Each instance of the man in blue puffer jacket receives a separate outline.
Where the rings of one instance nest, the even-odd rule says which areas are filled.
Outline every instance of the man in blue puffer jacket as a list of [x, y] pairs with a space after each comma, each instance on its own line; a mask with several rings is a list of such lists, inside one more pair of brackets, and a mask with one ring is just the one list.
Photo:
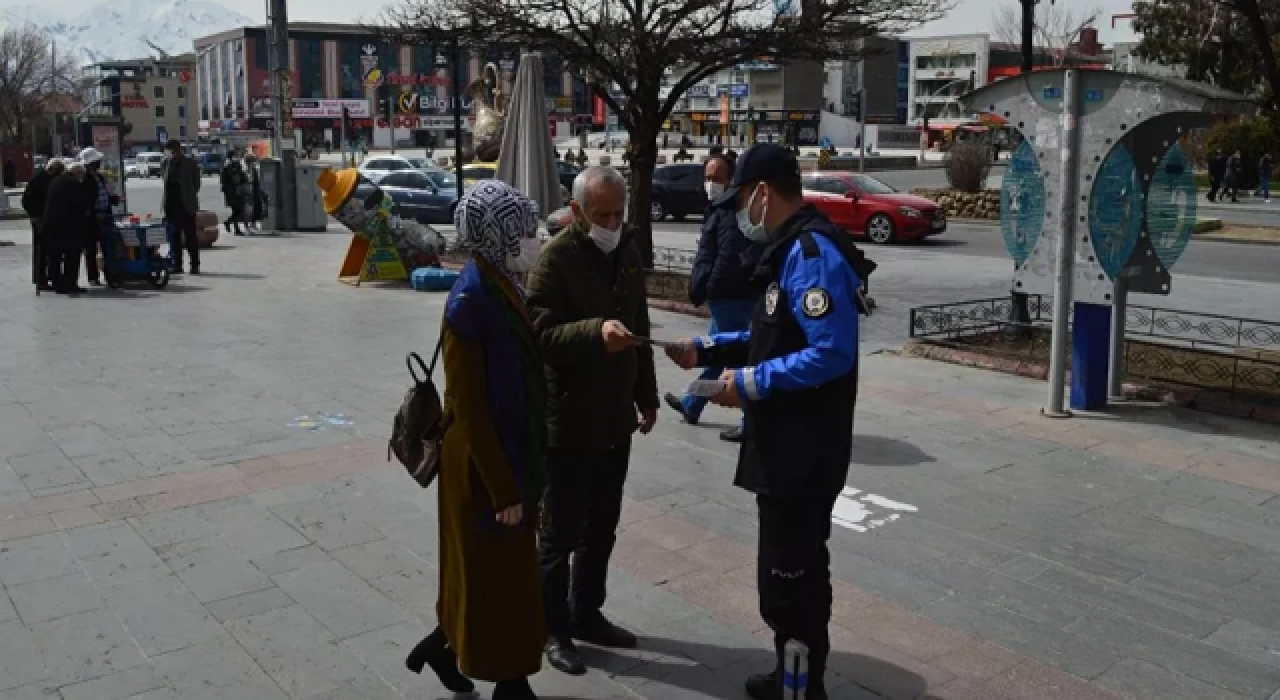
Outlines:
[[[755, 268], [759, 252], [739, 230], [733, 206], [716, 208], [709, 205], [705, 213], [698, 249], [690, 278], [690, 300], [696, 305], [707, 304], [711, 315], [711, 333], [747, 330], [758, 294], [753, 292], [749, 280]], [[704, 171], [705, 185], [709, 201], [714, 201], [725, 190], [732, 178], [734, 165], [725, 155], [717, 153], [706, 162]], [[668, 406], [680, 413], [688, 424], [697, 424], [708, 399], [692, 396], [679, 397], [669, 392], [663, 397]], [[722, 431], [720, 437], [726, 441], [739, 442], [742, 434], [740, 425]], [[721, 368], [707, 368], [700, 377], [704, 379], [718, 379]]]

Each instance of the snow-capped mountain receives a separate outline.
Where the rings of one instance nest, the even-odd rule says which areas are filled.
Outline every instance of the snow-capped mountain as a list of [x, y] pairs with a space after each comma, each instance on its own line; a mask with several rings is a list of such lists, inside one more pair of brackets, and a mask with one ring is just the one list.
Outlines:
[[261, 23], [217, 4], [203, 0], [120, 0], [102, 2], [75, 16], [62, 16], [48, 9], [48, 5], [34, 5], [0, 8], [0, 24], [7, 26], [33, 25], [45, 30], [56, 42], [59, 54], [73, 54], [85, 64], [109, 60], [122, 60], [154, 56], [156, 52], [147, 45], [148, 41], [172, 55], [193, 51], [193, 39], [250, 24]]

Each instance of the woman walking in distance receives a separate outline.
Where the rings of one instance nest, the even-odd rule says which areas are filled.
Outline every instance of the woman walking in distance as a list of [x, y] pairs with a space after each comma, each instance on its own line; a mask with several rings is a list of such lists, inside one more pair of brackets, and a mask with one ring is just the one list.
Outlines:
[[439, 480], [440, 581], [437, 611], [439, 626], [414, 649], [405, 663], [417, 673], [428, 664], [451, 692], [472, 692], [471, 678], [495, 682], [494, 700], [523, 700], [536, 698], [526, 679], [539, 670], [546, 636], [535, 536], [543, 481], [543, 459], [546, 447], [545, 384], [543, 364], [524, 303], [521, 274], [532, 268], [539, 254], [536, 204], [503, 182], [485, 179], [468, 191], [456, 208], [455, 221], [459, 243], [472, 254], [448, 298], [441, 330], [445, 385], [444, 409], [453, 418], [444, 437]]

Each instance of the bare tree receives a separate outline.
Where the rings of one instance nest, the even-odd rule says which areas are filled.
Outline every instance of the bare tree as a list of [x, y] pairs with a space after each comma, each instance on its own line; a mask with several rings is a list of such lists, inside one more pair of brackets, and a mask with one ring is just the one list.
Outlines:
[[75, 90], [75, 65], [70, 56], [59, 57], [55, 64], [51, 39], [42, 31], [30, 26], [6, 28], [0, 32], [0, 141], [10, 143], [22, 140], [37, 121], [48, 115], [52, 96], [59, 93], [64, 94]]
[[[1037, 44], [1037, 53], [1047, 53], [1056, 68], [1066, 64], [1072, 46], [1077, 43], [1083, 30], [1094, 25], [1105, 14], [1101, 8], [1068, 8], [1065, 1], [1061, 4], [1040, 0], [1037, 4], [1034, 34]], [[998, 41], [1018, 45], [1022, 43], [1022, 22], [1021, 5], [1015, 2], [1011, 5], [1002, 5], [992, 14], [993, 34]]]
[[858, 58], [860, 37], [897, 34], [944, 15], [952, 0], [680, 0], [401, 0], [383, 15], [383, 30], [398, 43], [417, 43], [455, 35], [477, 45], [506, 44], [553, 52], [590, 85], [591, 92], [607, 104], [630, 135], [631, 190], [628, 219], [638, 229], [643, 252], [652, 260], [650, 210], [652, 174], [657, 160], [657, 140], [661, 127], [691, 87], [727, 67], [757, 61], [817, 62], [835, 58]]

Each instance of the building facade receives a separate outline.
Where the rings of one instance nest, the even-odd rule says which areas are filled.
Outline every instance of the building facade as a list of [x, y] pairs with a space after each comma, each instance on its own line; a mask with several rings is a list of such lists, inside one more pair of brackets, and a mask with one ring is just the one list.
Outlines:
[[824, 90], [825, 110], [839, 116], [857, 119], [856, 96], [862, 94], [862, 109], [869, 123], [882, 124], [905, 124], [908, 116], [909, 42], [896, 39], [864, 39], [859, 42], [864, 57], [854, 60], [828, 61], [825, 68], [827, 81]]
[[194, 141], [197, 133], [196, 60], [194, 53], [177, 56], [127, 61], [116, 61], [93, 64], [82, 69], [82, 76], [88, 86], [82, 98], [92, 115], [109, 113], [108, 101], [112, 96], [97, 83], [109, 77], [118, 80], [120, 114], [125, 122], [124, 148], [126, 152], [159, 150], [167, 140]]
[[[392, 46], [363, 28], [337, 24], [291, 23], [289, 29], [289, 81], [291, 124], [305, 145], [338, 144], [344, 107], [350, 119], [348, 139], [373, 147], [389, 146], [444, 147], [453, 145], [452, 57], [447, 45]], [[200, 133], [211, 136], [246, 130], [268, 132], [271, 120], [269, 49], [266, 28], [258, 26], [239, 28], [195, 40]], [[563, 62], [553, 55], [543, 55], [550, 128], [557, 138], [567, 138], [575, 122], [590, 121], [592, 113], [584, 83], [570, 75]], [[504, 83], [509, 87], [521, 53], [514, 47], [489, 46], [464, 50], [459, 73], [463, 89], [490, 62], [496, 66]], [[476, 106], [464, 97], [463, 142], [467, 144]], [[378, 113], [379, 98], [390, 98], [392, 114]]]
[[[821, 113], [823, 106], [824, 71], [821, 64], [780, 64], [762, 61], [735, 65], [691, 86], [677, 102], [666, 129], [688, 136], [697, 143], [717, 142], [727, 146], [739, 147], [758, 142], [770, 142], [797, 145], [818, 145]], [[673, 70], [664, 80], [664, 96], [684, 75]]]

